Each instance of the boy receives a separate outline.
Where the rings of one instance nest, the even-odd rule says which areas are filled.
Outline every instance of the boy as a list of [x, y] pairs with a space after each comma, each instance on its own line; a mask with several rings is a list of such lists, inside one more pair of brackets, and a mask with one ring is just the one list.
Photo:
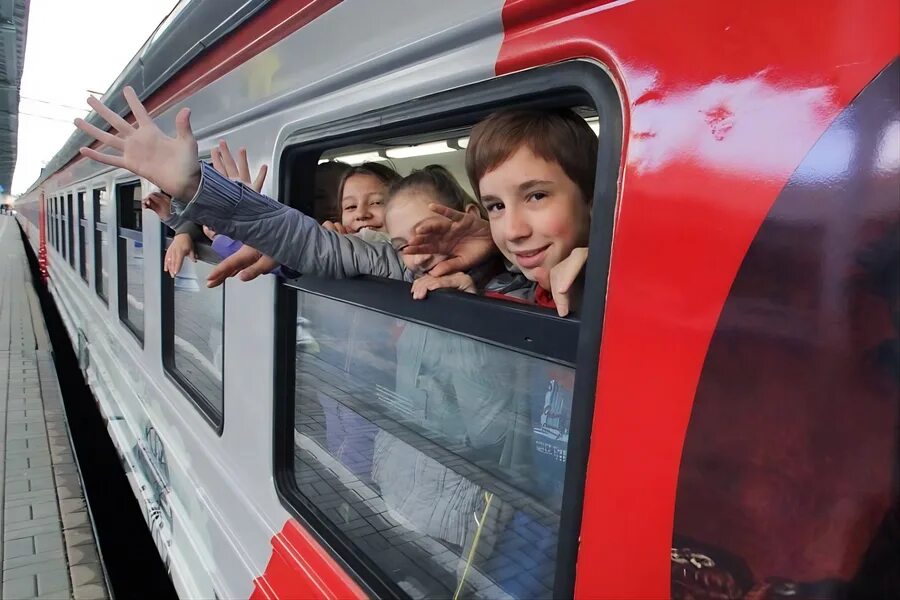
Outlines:
[[[586, 122], [570, 110], [507, 110], [494, 113], [477, 125], [471, 133], [466, 158], [467, 174], [489, 217], [490, 237], [511, 266], [509, 271], [491, 281], [484, 290], [486, 295], [511, 298], [557, 309], [561, 316], [568, 314], [572, 287], [586, 261], [597, 154], [598, 140]], [[489, 247], [486, 243], [469, 254], [457, 243], [476, 237], [477, 221], [434, 206], [435, 213], [456, 219], [457, 223], [437, 222], [418, 230], [419, 235], [410, 241], [408, 251], [440, 253], [465, 259], [455, 262], [452, 268], [462, 270], [482, 260]], [[472, 291], [471, 282], [456, 273], [443, 276], [433, 276], [417, 281], [414, 286], [432, 289], [447, 287]]]

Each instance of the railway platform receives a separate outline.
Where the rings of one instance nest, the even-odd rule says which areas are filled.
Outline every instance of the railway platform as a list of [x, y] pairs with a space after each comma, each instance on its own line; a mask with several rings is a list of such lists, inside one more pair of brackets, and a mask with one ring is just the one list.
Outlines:
[[13, 217], [4, 215], [0, 219], [0, 532], [0, 551], [3, 577], [0, 597], [7, 600], [31, 598], [108, 598], [107, 585], [70, 438], [50, 341], [37, 296], [32, 286], [31, 277], [18, 226]]

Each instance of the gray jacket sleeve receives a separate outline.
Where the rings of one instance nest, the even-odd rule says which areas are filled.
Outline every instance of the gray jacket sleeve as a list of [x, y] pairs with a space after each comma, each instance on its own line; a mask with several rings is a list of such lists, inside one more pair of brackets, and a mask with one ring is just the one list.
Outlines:
[[369, 243], [353, 235], [343, 235], [324, 229], [312, 218], [295, 209], [286, 206], [218, 173], [208, 163], [201, 163], [201, 182], [196, 195], [186, 207], [180, 216], [188, 220], [209, 226], [217, 232], [247, 244], [301, 274], [335, 278], [346, 278], [361, 275], [370, 275], [408, 281], [413, 279], [411, 272], [405, 268], [401, 258], [389, 243]]
[[175, 228], [175, 236], [184, 233], [188, 234], [193, 241], [201, 240], [205, 237], [201, 226], [191, 221], [185, 220]]

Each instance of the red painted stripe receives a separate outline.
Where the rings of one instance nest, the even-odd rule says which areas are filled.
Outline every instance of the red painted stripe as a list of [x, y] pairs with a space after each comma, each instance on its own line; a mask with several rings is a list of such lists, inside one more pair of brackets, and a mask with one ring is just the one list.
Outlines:
[[254, 581], [254, 589], [250, 597], [253, 600], [288, 599], [292, 598], [321, 599], [339, 598], [348, 600], [357, 599], [361, 600], [367, 597], [363, 591], [333, 560], [321, 547], [310, 534], [293, 519], [286, 521], [282, 531], [271, 539], [273, 551], [264, 573]]
[[869, 0], [853, 6], [809, 0], [790, 2], [723, 3], [718, 0], [560, 3], [552, 0], [510, 0], [503, 10], [505, 34], [495, 70], [500, 74], [575, 58], [591, 58], [606, 64], [622, 88], [627, 135], [601, 350], [575, 591], [580, 598], [664, 598], [670, 595], [670, 553], [680, 457], [695, 393], [708, 345], [735, 275], [758, 228], [787, 179], [830, 122], [897, 52], [898, 27], [897, 4], [890, 0]]

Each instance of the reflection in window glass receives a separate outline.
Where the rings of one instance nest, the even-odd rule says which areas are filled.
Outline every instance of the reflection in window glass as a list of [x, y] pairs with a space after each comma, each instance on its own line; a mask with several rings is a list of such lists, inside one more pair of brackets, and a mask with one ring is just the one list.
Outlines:
[[78, 224], [79, 235], [78, 244], [79, 268], [81, 277], [87, 282], [89, 279], [90, 270], [86, 258], [86, 252], [87, 236], [89, 231], [88, 222], [86, 219], [85, 206], [85, 192], [77, 192]]
[[574, 375], [571, 368], [322, 297], [298, 292], [296, 364], [294, 472], [300, 493], [411, 597], [548, 597], [552, 594]]
[[108, 254], [107, 227], [105, 213], [108, 201], [106, 188], [93, 190], [94, 247], [95, 285], [96, 292], [105, 302], [108, 298], [108, 275], [105, 258]]
[[214, 266], [202, 261], [194, 262], [186, 260], [173, 283], [174, 333], [174, 342], [172, 347], [173, 367], [180, 379], [218, 414], [222, 415], [223, 405], [223, 317], [224, 305], [223, 286], [207, 288], [205, 282]]
[[144, 262], [142, 242], [127, 238], [120, 238], [119, 243], [124, 245], [124, 252], [126, 279], [125, 294], [126, 292], [125, 312], [122, 316], [141, 339], [143, 338], [144, 328], [144, 300], [143, 277]]
[[67, 256], [70, 266], [75, 267], [74, 244], [74, 238], [75, 216], [73, 212], [73, 197], [71, 193], [66, 196], [66, 208], [65, 217], [67, 224], [66, 232], [67, 240], [67, 246], [66, 250]]

